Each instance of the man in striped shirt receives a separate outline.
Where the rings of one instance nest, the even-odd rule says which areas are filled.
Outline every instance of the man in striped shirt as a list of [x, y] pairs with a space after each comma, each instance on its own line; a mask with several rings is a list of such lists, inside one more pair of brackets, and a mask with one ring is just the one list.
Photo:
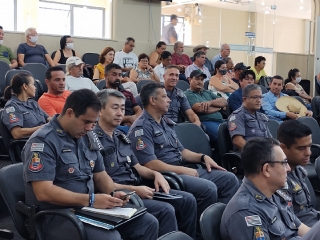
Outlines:
[[206, 56], [205, 52], [201, 51], [199, 51], [195, 53], [193, 59], [194, 57], [194, 61], [193, 64], [187, 67], [185, 71], [185, 74], [186, 78], [189, 78], [192, 71], [197, 70], [201, 70], [199, 71], [203, 72], [207, 77], [203, 80], [206, 81], [210, 80], [211, 76], [210, 72], [206, 66], [205, 67]]

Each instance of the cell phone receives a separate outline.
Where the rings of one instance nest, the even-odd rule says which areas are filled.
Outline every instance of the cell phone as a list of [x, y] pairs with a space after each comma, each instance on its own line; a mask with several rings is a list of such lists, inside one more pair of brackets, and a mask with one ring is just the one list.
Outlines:
[[120, 198], [121, 200], [125, 200], [128, 196], [132, 195], [136, 192], [135, 191], [131, 191], [133, 192], [130, 192]]

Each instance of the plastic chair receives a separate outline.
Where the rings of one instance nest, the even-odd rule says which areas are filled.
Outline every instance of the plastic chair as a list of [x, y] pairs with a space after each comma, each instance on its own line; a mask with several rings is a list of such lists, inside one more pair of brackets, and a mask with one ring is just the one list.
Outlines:
[[319, 96], [320, 94], [320, 86], [317, 80], [317, 76], [315, 76], [315, 87], [316, 91], [318, 94]]
[[157, 240], [192, 240], [192, 238], [186, 234], [182, 232], [178, 231], [173, 231], [175, 232], [171, 232], [164, 235], [158, 238]]
[[65, 74], [66, 72], [66, 64], [58, 64], [58, 66], [62, 68]]
[[47, 86], [45, 82], [45, 77], [46, 79], [45, 73], [46, 75], [47, 68], [44, 64], [38, 63], [26, 63], [22, 68], [23, 70], [27, 70], [27, 71], [31, 72], [34, 78], [39, 80], [41, 83], [43, 87], [43, 91], [46, 92], [48, 91]]
[[153, 80], [140, 80], [137, 84], [137, 89], [138, 93], [140, 93], [143, 86], [149, 83], [154, 82]]
[[299, 96], [290, 96], [296, 99], [302, 103], [304, 106], [305, 104], [305, 103], [301, 97]]
[[277, 138], [277, 132], [280, 125], [279, 122], [273, 119], [269, 119], [267, 123], [267, 126], [273, 138]]
[[28, 71], [24, 70], [19, 70], [13, 69], [8, 71], [7, 71], [5, 75], [5, 87], [9, 86], [11, 85], [11, 81], [14, 76], [15, 75], [19, 73], [25, 73], [29, 74], [34, 77], [32, 73]]
[[261, 89], [263, 95], [264, 94], [268, 92], [268, 91], [269, 90], [262, 85], [259, 85]]
[[6, 86], [6, 80], [5, 76], [8, 70], [9, 72], [10, 68], [10, 65], [3, 61], [0, 61], [0, 96], [3, 96], [4, 90]]
[[54, 51], [53, 53], [52, 51], [51, 58], [53, 60], [57, 51]]
[[320, 116], [320, 96], [314, 96], [311, 102], [311, 109], [313, 113], [313, 117], [315, 118], [319, 116]]
[[106, 80], [101, 80], [96, 84], [98, 85], [96, 85], [99, 90], [102, 90], [105, 86], [106, 88]]
[[99, 57], [100, 55], [96, 53], [85, 53], [82, 58], [82, 59], [85, 64], [89, 64], [89, 65], [93, 66], [99, 63]]
[[310, 95], [310, 80], [306, 79], [302, 79], [299, 84], [301, 85], [301, 86], [308, 95]]
[[[9, 165], [0, 169], [0, 192], [3, 199], [8, 208], [10, 214], [12, 218], [14, 224], [17, 230], [21, 236], [25, 239], [35, 239], [35, 237], [39, 240], [44, 240], [44, 235], [43, 237], [41, 226], [46, 215], [58, 215], [66, 218], [73, 223], [78, 231], [81, 240], [86, 240], [87, 238], [86, 232], [81, 221], [68, 209], [58, 209], [46, 210], [39, 212], [36, 215], [34, 211], [36, 206], [28, 206], [24, 203], [25, 197], [25, 189], [23, 177], [23, 166], [22, 162], [17, 164]], [[31, 232], [30, 234], [26, 226], [26, 222], [28, 223], [29, 229]], [[35, 214], [33, 217], [33, 213]]]
[[220, 235], [220, 229], [221, 219], [224, 211], [226, 207], [226, 204], [222, 203], [217, 203], [213, 204], [203, 211], [200, 218], [200, 225], [202, 236], [204, 240], [222, 240], [221, 236]]
[[190, 87], [190, 83], [189, 85], [186, 81], [182, 80], [179, 80], [177, 83], [176, 87], [182, 90], [183, 91], [185, 91], [189, 89]]
[[210, 81], [206, 81], [205, 83], [204, 81], [204, 87], [203, 85], [204, 90], [208, 90], [209, 84]]

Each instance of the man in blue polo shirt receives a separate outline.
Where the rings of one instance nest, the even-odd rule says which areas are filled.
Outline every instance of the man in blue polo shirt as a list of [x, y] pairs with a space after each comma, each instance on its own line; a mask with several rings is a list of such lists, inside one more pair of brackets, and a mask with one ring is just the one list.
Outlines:
[[244, 70], [241, 74], [239, 84], [240, 84], [240, 88], [233, 92], [228, 99], [228, 103], [229, 107], [232, 112], [238, 109], [242, 104], [242, 91], [244, 87], [250, 84], [254, 84], [255, 79], [255, 75], [253, 71], [251, 70]]

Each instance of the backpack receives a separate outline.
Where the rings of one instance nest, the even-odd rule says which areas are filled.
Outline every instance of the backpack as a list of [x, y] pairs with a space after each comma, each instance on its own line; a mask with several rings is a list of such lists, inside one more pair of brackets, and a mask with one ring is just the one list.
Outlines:
[[268, 89], [269, 91], [270, 87], [269, 84], [271, 83], [272, 79], [272, 77], [270, 76], [262, 76], [259, 81], [259, 85], [261, 85]]

